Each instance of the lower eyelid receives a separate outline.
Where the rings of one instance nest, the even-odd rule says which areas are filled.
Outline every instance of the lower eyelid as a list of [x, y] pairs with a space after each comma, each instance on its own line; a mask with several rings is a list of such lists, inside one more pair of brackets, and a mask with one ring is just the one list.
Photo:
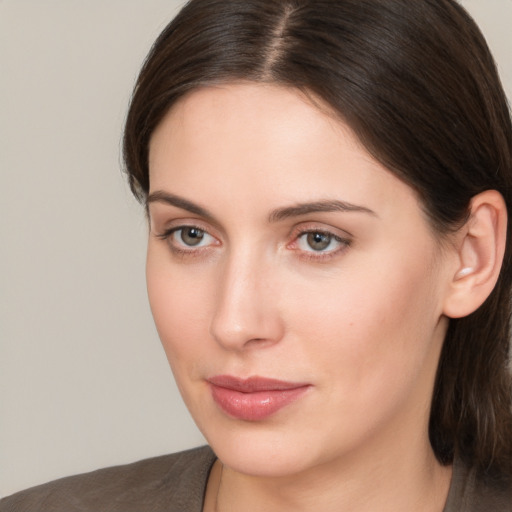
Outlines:
[[317, 253], [313, 251], [297, 251], [296, 257], [300, 260], [314, 264], [316, 263], [319, 264], [327, 263], [331, 261], [338, 261], [339, 258], [343, 256], [345, 252], [349, 249], [349, 245], [345, 245], [340, 247], [335, 250], [328, 252], [321, 252]]
[[340, 245], [334, 249], [325, 251], [303, 250], [297, 247], [292, 247], [292, 250], [296, 253], [296, 257], [302, 260], [308, 261], [312, 263], [326, 263], [327, 261], [335, 259], [342, 256], [349, 248], [351, 244], [351, 241], [346, 239], [340, 238]]

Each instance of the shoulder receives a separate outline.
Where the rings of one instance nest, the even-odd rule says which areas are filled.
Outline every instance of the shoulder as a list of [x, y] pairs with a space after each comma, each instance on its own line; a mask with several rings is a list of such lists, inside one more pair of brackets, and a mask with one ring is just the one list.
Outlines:
[[469, 469], [459, 460], [456, 460], [454, 464], [452, 483], [446, 506], [444, 512], [512, 512], [512, 482], [510, 479], [498, 480], [490, 478], [484, 479], [478, 477], [475, 470]]
[[0, 500], [0, 512], [72, 512], [76, 511], [85, 512], [111, 512], [152, 511], [201, 511], [204, 492], [209, 472], [215, 460], [215, 456], [209, 447], [202, 447], [178, 453], [152, 458], [130, 464], [102, 469], [84, 474], [61, 479], [26, 490]]

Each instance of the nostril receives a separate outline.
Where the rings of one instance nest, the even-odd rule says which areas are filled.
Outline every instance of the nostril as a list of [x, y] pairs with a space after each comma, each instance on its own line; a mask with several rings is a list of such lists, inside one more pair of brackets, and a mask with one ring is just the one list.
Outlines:
[[239, 315], [238, 320], [233, 319], [234, 314], [233, 310], [216, 315], [212, 320], [210, 333], [217, 343], [227, 350], [245, 350], [251, 348], [262, 348], [273, 344], [277, 342], [281, 339], [282, 335], [281, 321], [276, 312], [268, 309], [257, 311], [253, 308], [250, 313], [241, 314], [239, 310], [236, 314]]

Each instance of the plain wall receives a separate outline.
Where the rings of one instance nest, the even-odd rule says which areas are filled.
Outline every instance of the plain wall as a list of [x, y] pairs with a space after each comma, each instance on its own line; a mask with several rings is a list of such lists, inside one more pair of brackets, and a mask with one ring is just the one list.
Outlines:
[[[151, 320], [145, 291], [144, 270], [146, 227], [142, 209], [131, 197], [120, 170], [119, 148], [123, 121], [135, 75], [154, 38], [172, 17], [182, 2], [169, 0], [0, 0], [0, 484], [0, 496], [62, 476], [196, 446], [204, 442], [181, 402]], [[512, 98], [512, 0], [467, 0], [463, 2], [480, 24], [496, 56], [508, 95]]]

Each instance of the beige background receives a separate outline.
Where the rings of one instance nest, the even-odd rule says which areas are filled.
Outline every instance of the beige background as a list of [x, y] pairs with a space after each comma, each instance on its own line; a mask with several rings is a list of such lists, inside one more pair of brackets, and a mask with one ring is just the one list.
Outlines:
[[[0, 461], [0, 496], [61, 476], [177, 450], [203, 443], [179, 398], [150, 317], [144, 282], [145, 225], [142, 211], [129, 194], [119, 168], [120, 135], [129, 95], [138, 69], [152, 41], [182, 3], [170, 0], [0, 0]], [[512, 98], [512, 0], [467, 0], [463, 2], [479, 22], [497, 59], [508, 94]]]

